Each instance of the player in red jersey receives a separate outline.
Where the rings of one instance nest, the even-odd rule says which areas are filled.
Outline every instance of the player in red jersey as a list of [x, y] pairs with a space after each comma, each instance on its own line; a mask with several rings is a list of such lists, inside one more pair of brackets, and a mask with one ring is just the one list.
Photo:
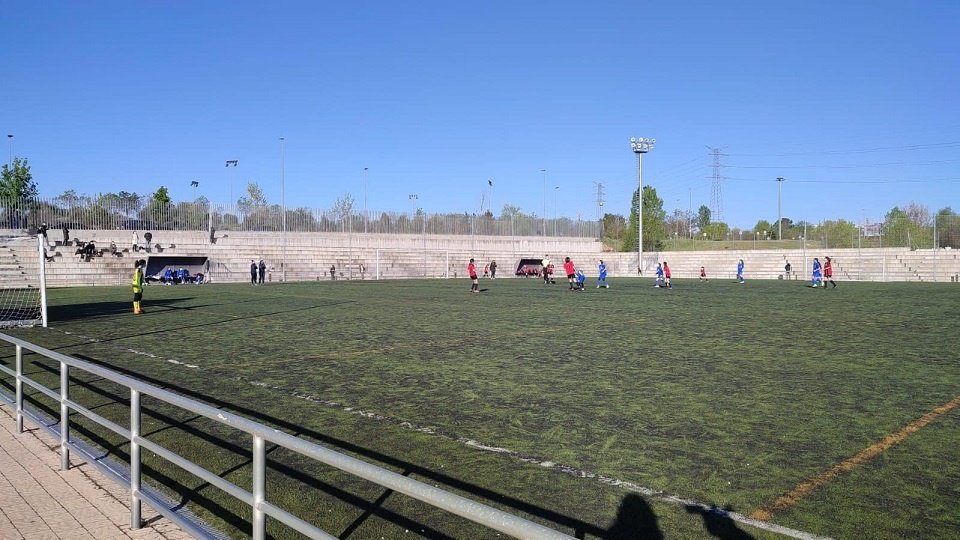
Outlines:
[[574, 290], [574, 285], [576, 277], [575, 274], [576, 269], [574, 264], [569, 257], [566, 257], [563, 265], [564, 271], [567, 275], [570, 290]]
[[[831, 259], [828, 255], [825, 259], [824, 268], [823, 266], [824, 282], [829, 281], [833, 286], [835, 289], [837, 286], [836, 282], [832, 278], [832, 264]], [[826, 288], [825, 283], [824, 284], [824, 288]]]
[[672, 288], [671, 281], [671, 272], [666, 261], [663, 261], [663, 269], [665, 281], [665, 285], [668, 289]]
[[471, 293], [479, 293], [478, 282], [478, 278], [476, 270], [475, 263], [473, 258], [471, 258], [467, 268], [468, 274], [472, 282], [471, 287]]

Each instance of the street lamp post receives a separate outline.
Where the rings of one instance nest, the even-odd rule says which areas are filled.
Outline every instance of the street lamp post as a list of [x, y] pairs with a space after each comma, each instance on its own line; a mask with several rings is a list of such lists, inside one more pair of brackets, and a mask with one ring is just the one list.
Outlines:
[[282, 246], [281, 277], [282, 281], [286, 283], [286, 251], [287, 241], [286, 218], [285, 195], [285, 137], [280, 137], [281, 163], [281, 207], [282, 217], [281, 221], [282, 227]]
[[196, 200], [196, 189], [199, 185], [199, 181], [194, 180], [196, 181], [191, 181], [191, 186], [193, 189], [193, 198], [195, 202]]
[[227, 160], [225, 166], [229, 168], [229, 167], [233, 166], [233, 170], [230, 181], [230, 191], [229, 189], [230, 196], [229, 201], [231, 208], [234, 203], [234, 199], [233, 198], [234, 194], [233, 190], [235, 181], [236, 172], [236, 168], [238, 164], [238, 160]]
[[654, 147], [656, 140], [651, 138], [632, 138], [630, 140], [631, 147], [633, 151], [637, 156], [638, 195], [637, 206], [638, 228], [638, 273], [642, 275], [643, 262], [642, 261], [642, 241], [643, 241], [642, 228], [642, 156]]
[[782, 177], [777, 177], [778, 193], [778, 240], [782, 240], [782, 222], [781, 199], [781, 192], [782, 184], [785, 179]]
[[12, 149], [12, 143], [14, 135], [12, 134], [8, 134], [7, 137], [8, 137], [9, 153], [9, 167], [12, 171], [12, 160], [13, 156]]

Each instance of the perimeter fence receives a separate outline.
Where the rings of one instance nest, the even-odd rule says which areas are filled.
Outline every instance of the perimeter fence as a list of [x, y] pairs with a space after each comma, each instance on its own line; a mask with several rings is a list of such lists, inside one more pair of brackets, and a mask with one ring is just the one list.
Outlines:
[[46, 223], [51, 230], [58, 230], [65, 226], [71, 231], [84, 229], [99, 230], [276, 231], [333, 233], [339, 232], [383, 234], [413, 234], [570, 237], [599, 238], [600, 226], [597, 222], [561, 217], [547, 219], [521, 214], [497, 217], [489, 213], [478, 214], [456, 213], [437, 214], [345, 210], [328, 210], [303, 207], [283, 209], [280, 205], [227, 205], [210, 203], [202, 198], [192, 202], [166, 203], [132, 197], [101, 196], [65, 199], [0, 200], [0, 228], [25, 229]]
[[[23, 229], [37, 228], [44, 223], [54, 232], [65, 226], [68, 230], [123, 230], [238, 231], [451, 235], [603, 238], [613, 245], [619, 245], [624, 229], [604, 230], [601, 222], [561, 217], [550, 219], [520, 213], [509, 215], [447, 213], [356, 211], [352, 208], [324, 209], [301, 207], [284, 209], [277, 204], [216, 204], [201, 198], [191, 202], [164, 202], [131, 194], [124, 197], [111, 194], [95, 197], [79, 196], [71, 198], [0, 200], [0, 228]], [[731, 228], [721, 223], [714, 223], [701, 230], [688, 221], [667, 220], [663, 227], [654, 227], [644, 218], [644, 250], [721, 249], [715, 242], [735, 242], [738, 249], [796, 248], [804, 241], [826, 248], [908, 247], [912, 249], [947, 248], [960, 249], [960, 216], [948, 208], [934, 215], [909, 215], [903, 212], [892, 212], [881, 220], [856, 223], [842, 219], [816, 222], [792, 222], [780, 228], [767, 222], [750, 229]]]

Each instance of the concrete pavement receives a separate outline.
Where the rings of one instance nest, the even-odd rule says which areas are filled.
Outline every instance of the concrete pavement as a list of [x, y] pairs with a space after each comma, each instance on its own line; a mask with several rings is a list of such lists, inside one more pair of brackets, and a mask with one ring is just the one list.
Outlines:
[[130, 529], [129, 492], [106, 477], [93, 466], [71, 459], [72, 467], [67, 471], [60, 471], [59, 442], [26, 420], [24, 433], [16, 434], [14, 411], [5, 403], [0, 409], [0, 537], [4, 540], [43, 540], [48, 539], [107, 540], [131, 538], [157, 540], [184, 540], [191, 537], [170, 521], [143, 505], [143, 518], [146, 524], [140, 531]]

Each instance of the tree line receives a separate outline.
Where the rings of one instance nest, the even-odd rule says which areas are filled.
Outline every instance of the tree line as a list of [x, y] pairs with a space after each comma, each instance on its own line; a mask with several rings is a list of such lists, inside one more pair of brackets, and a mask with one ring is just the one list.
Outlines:
[[[598, 235], [610, 248], [636, 252], [638, 203], [642, 204], [644, 251], [659, 251], [678, 246], [683, 241], [705, 241], [808, 240], [837, 248], [880, 245], [925, 248], [934, 246], [960, 248], [960, 216], [947, 206], [934, 213], [924, 206], [914, 202], [892, 208], [881, 223], [861, 224], [842, 219], [813, 223], [783, 218], [779, 222], [761, 219], [750, 229], [733, 228], [721, 221], [712, 220], [711, 210], [703, 204], [695, 213], [679, 209], [668, 215], [654, 186], [646, 185], [640, 198], [639, 190], [633, 191], [629, 216], [607, 213], [600, 219]], [[69, 223], [93, 223], [112, 228], [155, 228], [203, 230], [209, 228], [260, 230], [280, 230], [284, 215], [280, 205], [270, 203], [257, 182], [249, 182], [245, 194], [239, 198], [232, 212], [215, 208], [203, 195], [192, 201], [174, 202], [163, 185], [150, 195], [124, 191], [91, 196], [67, 190], [50, 201], [38, 201], [38, 190], [27, 159], [16, 157], [0, 168], [0, 199], [8, 226], [27, 226], [18, 222], [19, 214], [28, 205], [37, 215], [52, 216]], [[381, 231], [465, 234], [570, 235], [582, 236], [583, 222], [565, 218], [551, 219], [524, 212], [518, 205], [504, 204], [498, 219], [490, 210], [478, 215], [451, 213], [428, 216], [420, 209], [412, 216], [381, 213], [376, 217], [358, 215], [353, 197], [347, 193], [336, 200], [331, 209], [319, 215], [306, 208], [287, 209], [285, 216], [293, 230], [365, 230], [372, 222]]]

